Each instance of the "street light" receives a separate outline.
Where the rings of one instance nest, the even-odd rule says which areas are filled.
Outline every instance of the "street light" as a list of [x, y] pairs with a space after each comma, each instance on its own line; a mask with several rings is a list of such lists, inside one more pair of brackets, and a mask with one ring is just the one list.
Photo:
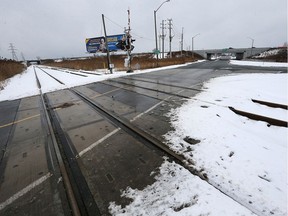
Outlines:
[[251, 50], [251, 58], [252, 56], [252, 52], [254, 45], [254, 39], [250, 37], [247, 38], [251, 39], [252, 43]]
[[155, 51], [157, 56], [157, 67], [158, 65], [158, 58], [159, 60], [158, 54], [158, 50], [157, 35], [157, 26], [156, 21], [157, 23], [156, 18], [156, 14], [157, 12], [161, 7], [164, 3], [169, 2], [171, 1], [169, 0], [167, 0], [163, 2], [162, 3], [155, 11], [154, 9], [154, 17], [155, 31], [155, 39], [156, 47]]
[[194, 38], [198, 36], [199, 35], [201, 34], [199, 33], [195, 35], [192, 37], [192, 57], [194, 60]]

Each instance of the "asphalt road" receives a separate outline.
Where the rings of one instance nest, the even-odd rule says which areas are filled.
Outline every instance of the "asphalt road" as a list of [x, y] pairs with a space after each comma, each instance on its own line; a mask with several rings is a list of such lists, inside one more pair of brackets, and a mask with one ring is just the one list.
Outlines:
[[[121, 197], [120, 192], [128, 187], [141, 189], [155, 181], [154, 176], [149, 174], [154, 170], [157, 175], [157, 168], [162, 164], [165, 153], [121, 127], [118, 123], [104, 116], [87, 103], [73, 91], [67, 90], [62, 90], [46, 94], [49, 113], [58, 125], [56, 137], [71, 183], [79, 210], [82, 215], [90, 215], [93, 210], [103, 215], [109, 214], [108, 210], [109, 202], [114, 201], [118, 204], [126, 205], [130, 201]], [[71, 204], [59, 165], [58, 153], [55, 149], [53, 138], [46, 119], [40, 96], [35, 96], [12, 101], [0, 102], [0, 145], [1, 149], [0, 160], [0, 215], [71, 215]], [[203, 83], [211, 78], [232, 73], [287, 73], [287, 68], [268, 68], [237, 66], [230, 65], [225, 61], [208, 61], [175, 69], [163, 70], [151, 73], [141, 74], [136, 73], [131, 76], [85, 85], [73, 89], [88, 97], [93, 101], [118, 118], [128, 122], [136, 128], [164, 143], [163, 135], [170, 130], [169, 118], [165, 115], [172, 108], [178, 107], [189, 98], [200, 92]]]

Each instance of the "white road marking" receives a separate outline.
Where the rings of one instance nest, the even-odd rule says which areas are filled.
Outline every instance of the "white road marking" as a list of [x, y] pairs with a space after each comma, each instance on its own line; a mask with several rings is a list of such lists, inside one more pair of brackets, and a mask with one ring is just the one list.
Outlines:
[[[82, 157], [84, 154], [91, 150], [98, 145], [113, 135], [118, 132], [121, 128], [118, 128], [114, 130], [105, 136], [100, 139], [96, 142], [92, 144], [88, 147], [83, 150], [78, 154], [76, 158]], [[146, 113], [147, 113], [155, 108], [165, 101], [161, 101], [144, 112], [141, 113], [135, 117], [131, 120], [129, 121], [132, 122], [139, 118]]]
[[47, 173], [46, 175], [33, 182], [29, 185], [18, 192], [12, 196], [4, 202], [0, 204], [0, 210], [4, 209], [4, 208], [12, 203], [30, 191], [34, 188], [39, 185], [45, 181], [50, 177], [53, 175], [51, 173]]
[[[116, 129], [102, 138], [96, 142], [92, 144], [88, 147], [81, 151], [76, 157], [77, 158], [81, 157], [86, 153], [91, 150], [98, 145], [113, 135], [118, 132], [121, 128], [118, 128]], [[168, 96], [168, 97], [164, 99], [158, 103], [151, 107], [145, 111], [136, 116], [132, 119], [129, 121], [132, 122], [136, 120], [145, 114], [156, 108], [158, 106], [165, 102], [173, 96]], [[176, 93], [180, 93], [186, 90], [181, 90], [178, 92]]]
[[165, 102], [166, 99], [167, 101], [167, 98], [165, 99], [162, 101], [161, 101], [147, 110], [134, 117], [134, 118], [129, 121], [132, 122], [136, 120], [142, 116], [143, 115], [149, 112], [161, 104]]
[[92, 144], [88, 147], [83, 150], [78, 154], [77, 158], [80, 157], [81, 157], [86, 153], [91, 150], [98, 145], [113, 135], [118, 132], [121, 128], [117, 128], [105, 136], [100, 139], [96, 142]]

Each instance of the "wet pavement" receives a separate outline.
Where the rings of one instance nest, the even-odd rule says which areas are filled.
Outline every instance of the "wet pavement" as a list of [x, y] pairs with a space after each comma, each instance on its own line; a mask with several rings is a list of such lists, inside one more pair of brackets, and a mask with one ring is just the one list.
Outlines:
[[[16, 114], [15, 121], [12, 126], [6, 126], [11, 130], [5, 147], [1, 146], [4, 154], [1, 164], [0, 211], [2, 215], [51, 215], [56, 211], [60, 215], [64, 215], [70, 211], [65, 196], [63, 185], [57, 182], [60, 177], [59, 172], [55, 158], [51, 149], [51, 143], [41, 116], [41, 109], [39, 106], [39, 97], [35, 96], [11, 102], [4, 102], [5, 106], [10, 103], [11, 108], [10, 112], [12, 115], [6, 115], [14, 122], [13, 116]], [[2, 137], [7, 129], [4, 126], [0, 131]], [[5, 113], [1, 113], [1, 119], [5, 118]], [[16, 109], [14, 105], [19, 105]]]
[[[142, 189], [155, 181], [154, 177], [163, 161], [164, 152], [124, 130], [117, 123], [106, 118], [72, 91], [68, 90], [62, 90], [46, 94], [50, 112], [54, 114], [61, 130], [61, 136], [65, 138], [65, 143], [58, 138], [60, 149], [67, 167], [75, 170], [68, 173], [73, 187], [81, 191], [75, 192], [75, 196], [81, 196], [76, 200], [83, 203], [79, 205], [81, 214], [91, 214], [88, 207], [94, 205], [99, 209], [101, 215], [109, 215], [108, 207], [110, 202], [114, 201], [118, 204], [124, 205], [129, 203], [129, 199], [123, 199], [119, 194], [128, 187]], [[39, 95], [12, 101], [0, 102], [0, 146], [2, 150], [0, 169], [0, 215], [70, 215], [71, 211], [65, 189], [53, 143]], [[275, 69], [245, 68], [229, 65], [224, 60], [215, 62], [206, 62], [190, 65], [184, 67], [142, 74], [135, 73], [131, 76], [94, 83], [74, 88], [77, 91], [86, 96], [109, 112], [160, 141], [165, 142], [163, 135], [172, 129], [167, 115], [171, 109], [181, 106], [187, 99], [201, 92], [202, 84], [211, 78], [232, 73], [287, 72], [287, 69]], [[88, 191], [90, 198], [85, 199], [83, 190]], [[74, 169], [71, 164], [78, 167]], [[154, 171], [155, 175], [149, 175]]]

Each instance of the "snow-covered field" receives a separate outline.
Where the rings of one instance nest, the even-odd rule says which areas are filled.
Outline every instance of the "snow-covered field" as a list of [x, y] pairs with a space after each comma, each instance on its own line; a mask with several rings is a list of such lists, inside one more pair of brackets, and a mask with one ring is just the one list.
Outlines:
[[[135, 188], [123, 188], [122, 196], [132, 198], [132, 202], [123, 208], [111, 201], [109, 209], [112, 215], [210, 215], [220, 216], [247, 215], [287, 215], [287, 128], [274, 126], [269, 126], [264, 122], [251, 120], [233, 113], [227, 106], [268, 116], [286, 121], [288, 117], [287, 110], [272, 108], [251, 102], [251, 99], [258, 99], [287, 105], [287, 74], [278, 74], [254, 74], [230, 75], [212, 79], [205, 84], [201, 93], [187, 101], [184, 105], [170, 112], [171, 123], [176, 130], [168, 132], [165, 136], [168, 145], [173, 149], [195, 163], [195, 168], [208, 175], [208, 182], [202, 180], [177, 164], [165, 161], [159, 169], [159, 174], [156, 175], [156, 182], [142, 190]], [[27, 71], [10, 79], [5, 85], [5, 89], [0, 91], [0, 101], [13, 99], [38, 94], [33, 67], [29, 67]], [[67, 75], [61, 75], [51, 68], [46, 70], [60, 79], [65, 79], [66, 86], [47, 81], [49, 76], [36, 70], [39, 79], [44, 81], [42, 87], [44, 92], [75, 86], [110, 78], [127, 75], [124, 71], [109, 75], [87, 75], [87, 77], [73, 77], [67, 80]], [[187, 137], [192, 138], [199, 142], [193, 145], [183, 140]], [[151, 71], [147, 70], [142, 73]]]

